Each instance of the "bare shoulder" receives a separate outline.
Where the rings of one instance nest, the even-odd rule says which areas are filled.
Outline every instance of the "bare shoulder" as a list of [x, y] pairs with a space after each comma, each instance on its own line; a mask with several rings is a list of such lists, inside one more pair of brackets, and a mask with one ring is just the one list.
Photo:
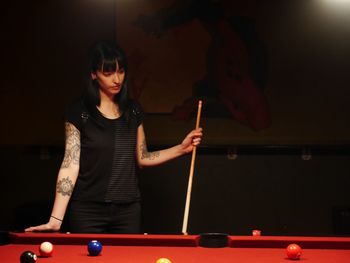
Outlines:
[[66, 136], [69, 135], [77, 135], [77, 133], [80, 137], [80, 131], [71, 123], [67, 121], [65, 123], [65, 128]]

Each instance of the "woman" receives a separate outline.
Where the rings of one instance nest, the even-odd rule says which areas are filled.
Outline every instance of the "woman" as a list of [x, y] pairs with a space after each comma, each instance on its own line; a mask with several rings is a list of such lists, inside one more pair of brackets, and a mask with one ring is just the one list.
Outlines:
[[50, 219], [46, 224], [27, 228], [26, 231], [59, 231], [69, 203], [70, 207], [69, 225], [71, 233], [140, 233], [140, 194], [137, 181], [136, 166], [150, 166], [157, 165], [192, 151], [195, 146], [199, 145], [203, 131], [199, 129], [191, 131], [179, 145], [159, 151], [148, 152], [143, 125], [143, 112], [139, 105], [128, 98], [127, 83], [127, 66], [124, 53], [112, 43], [102, 42], [95, 45], [91, 52], [90, 79], [83, 97], [69, 108], [66, 113], [65, 132], [66, 136], [65, 153], [58, 175], [55, 199]]

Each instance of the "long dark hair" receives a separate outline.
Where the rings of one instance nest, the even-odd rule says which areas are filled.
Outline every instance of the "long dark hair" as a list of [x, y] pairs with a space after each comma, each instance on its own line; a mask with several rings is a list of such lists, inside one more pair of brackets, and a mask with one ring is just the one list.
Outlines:
[[112, 42], [102, 41], [94, 44], [89, 52], [89, 57], [88, 80], [85, 91], [83, 96], [86, 107], [87, 107], [91, 113], [95, 107], [100, 105], [101, 101], [97, 80], [93, 80], [91, 77], [91, 73], [95, 73], [98, 71], [109, 72], [116, 71], [118, 65], [119, 69], [123, 69], [125, 71], [125, 75], [121, 90], [114, 98], [115, 103], [118, 104], [120, 112], [128, 121], [129, 119], [130, 111], [129, 106], [130, 102], [129, 97], [127, 84], [128, 80], [128, 76], [127, 63], [126, 56], [123, 50], [116, 44]]

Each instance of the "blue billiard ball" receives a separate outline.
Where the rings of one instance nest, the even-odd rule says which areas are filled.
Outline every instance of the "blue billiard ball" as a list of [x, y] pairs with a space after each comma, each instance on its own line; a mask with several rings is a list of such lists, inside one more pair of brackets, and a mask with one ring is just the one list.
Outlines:
[[102, 245], [101, 242], [100, 242], [96, 240], [93, 240], [88, 243], [88, 252], [90, 256], [97, 256], [101, 253], [102, 249]]

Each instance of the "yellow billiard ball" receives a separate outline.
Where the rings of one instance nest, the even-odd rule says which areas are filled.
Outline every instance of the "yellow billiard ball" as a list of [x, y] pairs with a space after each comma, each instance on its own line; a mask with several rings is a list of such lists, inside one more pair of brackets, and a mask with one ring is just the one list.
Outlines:
[[165, 258], [160, 258], [155, 262], [158, 263], [172, 263], [169, 259]]

